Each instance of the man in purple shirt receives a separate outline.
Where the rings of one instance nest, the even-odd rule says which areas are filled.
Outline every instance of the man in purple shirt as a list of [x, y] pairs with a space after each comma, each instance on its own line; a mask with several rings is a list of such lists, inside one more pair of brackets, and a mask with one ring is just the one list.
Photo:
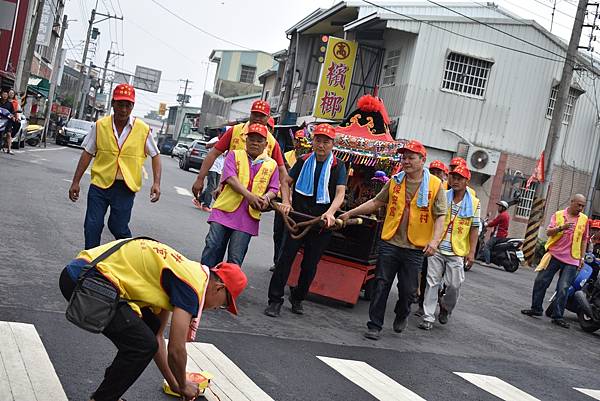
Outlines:
[[269, 206], [269, 202], [276, 196], [279, 190], [279, 176], [276, 162], [268, 156], [265, 151], [267, 144], [267, 129], [265, 125], [258, 123], [254, 123], [249, 126], [246, 144], [246, 150], [234, 150], [229, 152], [225, 160], [221, 178], [222, 191], [214, 204], [208, 220], [210, 227], [201, 259], [201, 264], [213, 267], [222, 261], [227, 249], [227, 262], [241, 266], [245, 257], [251, 237], [258, 235], [260, 216], [260, 211], [264, 210]]

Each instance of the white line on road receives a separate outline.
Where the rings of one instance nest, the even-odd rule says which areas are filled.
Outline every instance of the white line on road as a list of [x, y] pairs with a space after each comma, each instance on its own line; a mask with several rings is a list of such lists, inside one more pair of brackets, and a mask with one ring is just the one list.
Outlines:
[[176, 186], [174, 186], [174, 188], [179, 195], [188, 196], [193, 197], [193, 195], [188, 189]]
[[352, 382], [362, 388], [380, 401], [426, 401], [421, 397], [371, 366], [365, 362], [359, 361], [317, 356], [322, 361]]
[[67, 147], [58, 147], [54, 148], [54, 147], [53, 148], [49, 148], [31, 149], [26, 151], [29, 152], [34, 152], [49, 151], [53, 151], [58, 150], [67, 149]]
[[71, 183], [71, 180], [67, 179], [63, 179], [65, 178], [61, 179], [66, 182]]
[[597, 400], [600, 400], [600, 390], [595, 390], [579, 388], [573, 388], [576, 390], [588, 396]]
[[458, 372], [453, 372], [457, 375], [470, 382], [476, 386], [501, 399], [507, 401], [540, 401], [539, 399], [532, 396], [527, 393], [496, 377], [484, 375]]
[[142, 166], [143, 179], [146, 180], [148, 179], [148, 174], [146, 168], [145, 170], [145, 166]]

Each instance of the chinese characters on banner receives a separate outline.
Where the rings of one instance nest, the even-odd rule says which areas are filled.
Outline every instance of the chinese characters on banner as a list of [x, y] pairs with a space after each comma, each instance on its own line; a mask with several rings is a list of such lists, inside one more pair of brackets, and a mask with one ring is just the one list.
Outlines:
[[349, 92], [357, 50], [357, 43], [333, 37], [329, 37], [325, 58], [322, 68], [313, 111], [313, 116], [320, 118], [334, 120], [339, 120], [343, 119]]

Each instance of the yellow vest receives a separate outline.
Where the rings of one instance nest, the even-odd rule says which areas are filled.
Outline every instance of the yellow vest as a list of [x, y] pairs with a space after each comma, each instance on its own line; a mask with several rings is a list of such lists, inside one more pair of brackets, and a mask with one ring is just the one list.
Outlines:
[[[432, 208], [437, 194], [441, 187], [441, 180], [433, 175], [430, 175], [428, 193], [428, 207], [422, 208], [417, 207], [418, 191], [413, 198], [410, 203], [408, 222], [408, 231], [407, 236], [409, 241], [414, 245], [418, 247], [425, 247], [432, 238], [434, 223], [432, 213]], [[381, 238], [386, 241], [391, 239], [399, 228], [405, 208], [406, 184], [406, 177], [399, 186], [394, 179], [390, 179], [389, 198]]]
[[[203, 299], [208, 281], [208, 276], [200, 264], [188, 259], [172, 248], [159, 242], [139, 239], [132, 241], [124, 245], [106, 259], [97, 264], [97, 269], [118, 288], [121, 298], [132, 300], [129, 304], [136, 313], [141, 314], [140, 309], [149, 305], [156, 314], [161, 310], [174, 310], [168, 295], [162, 287], [161, 282], [163, 270], [168, 269], [178, 278], [189, 285], [197, 293], [200, 308]], [[83, 251], [76, 257], [91, 261], [114, 245], [118, 241], [113, 241], [95, 248]]]
[[297, 160], [296, 154], [296, 150], [292, 150], [285, 153], [284, 156], [290, 168], [293, 167]]
[[[246, 150], [246, 143], [247, 131], [249, 123], [242, 123], [234, 126], [230, 143], [229, 150]], [[265, 150], [267, 156], [271, 157], [275, 146], [276, 145], [276, 141], [272, 134], [268, 131], [267, 142], [267, 146]]]
[[120, 149], [113, 131], [112, 116], [106, 116], [96, 122], [96, 153], [91, 172], [91, 183], [98, 187], [105, 189], [112, 186], [120, 169], [127, 187], [133, 192], [137, 192], [141, 189], [142, 181], [142, 169], [146, 156], [145, 143], [150, 132], [148, 124], [139, 119], [135, 119], [131, 131]]
[[[571, 251], [571, 256], [575, 259], [579, 259], [582, 257], [581, 252], [581, 245], [585, 231], [587, 226], [588, 218], [584, 213], [580, 213], [574, 230]], [[564, 232], [560, 231], [546, 241], [545, 249], [549, 250], [562, 236]], [[565, 210], [560, 210], [555, 213], [555, 219], [557, 226], [565, 225]]]
[[[452, 221], [452, 206], [450, 202], [445, 220], [444, 235], [447, 233], [448, 227], [452, 222], [451, 241], [452, 249], [455, 255], [460, 256], [466, 256], [470, 250], [470, 232], [472, 221], [472, 217], [468, 218], [463, 218], [458, 215], [455, 216], [453, 222]], [[472, 207], [474, 213], [479, 205], [479, 199], [471, 195]]]
[[[251, 192], [259, 196], [263, 196], [267, 191], [272, 176], [277, 166], [276, 162], [269, 157], [265, 157], [263, 153], [257, 160], [263, 160], [259, 169], [252, 182]], [[213, 206], [213, 208], [227, 212], [233, 212], [239, 207], [244, 197], [237, 192], [229, 185], [225, 185], [224, 189], [219, 195]], [[250, 182], [250, 169], [248, 156], [246, 150], [233, 150], [235, 158], [239, 182], [247, 189]], [[260, 220], [261, 212], [249, 206], [249, 213], [255, 220]]]

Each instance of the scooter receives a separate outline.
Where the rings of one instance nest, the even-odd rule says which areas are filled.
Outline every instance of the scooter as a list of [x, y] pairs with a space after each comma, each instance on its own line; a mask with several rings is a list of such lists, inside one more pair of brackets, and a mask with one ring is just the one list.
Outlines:
[[3, 146], [4, 145], [5, 139], [5, 133], [11, 128], [12, 120], [12, 115], [7, 109], [1, 108], [0, 109], [0, 142]]
[[41, 141], [44, 127], [40, 125], [29, 125], [26, 130], [25, 141], [28, 145], [36, 147]]
[[[494, 246], [491, 251], [491, 256], [490, 261], [496, 265], [501, 266], [508, 272], [514, 272], [519, 269], [520, 263], [525, 261], [523, 252], [521, 250], [524, 240], [515, 238], [505, 238], [499, 240]], [[485, 243], [486, 228], [488, 220], [487, 217], [483, 222], [483, 227], [479, 235], [477, 249], [478, 260], [484, 261], [483, 255], [481, 251]]]

